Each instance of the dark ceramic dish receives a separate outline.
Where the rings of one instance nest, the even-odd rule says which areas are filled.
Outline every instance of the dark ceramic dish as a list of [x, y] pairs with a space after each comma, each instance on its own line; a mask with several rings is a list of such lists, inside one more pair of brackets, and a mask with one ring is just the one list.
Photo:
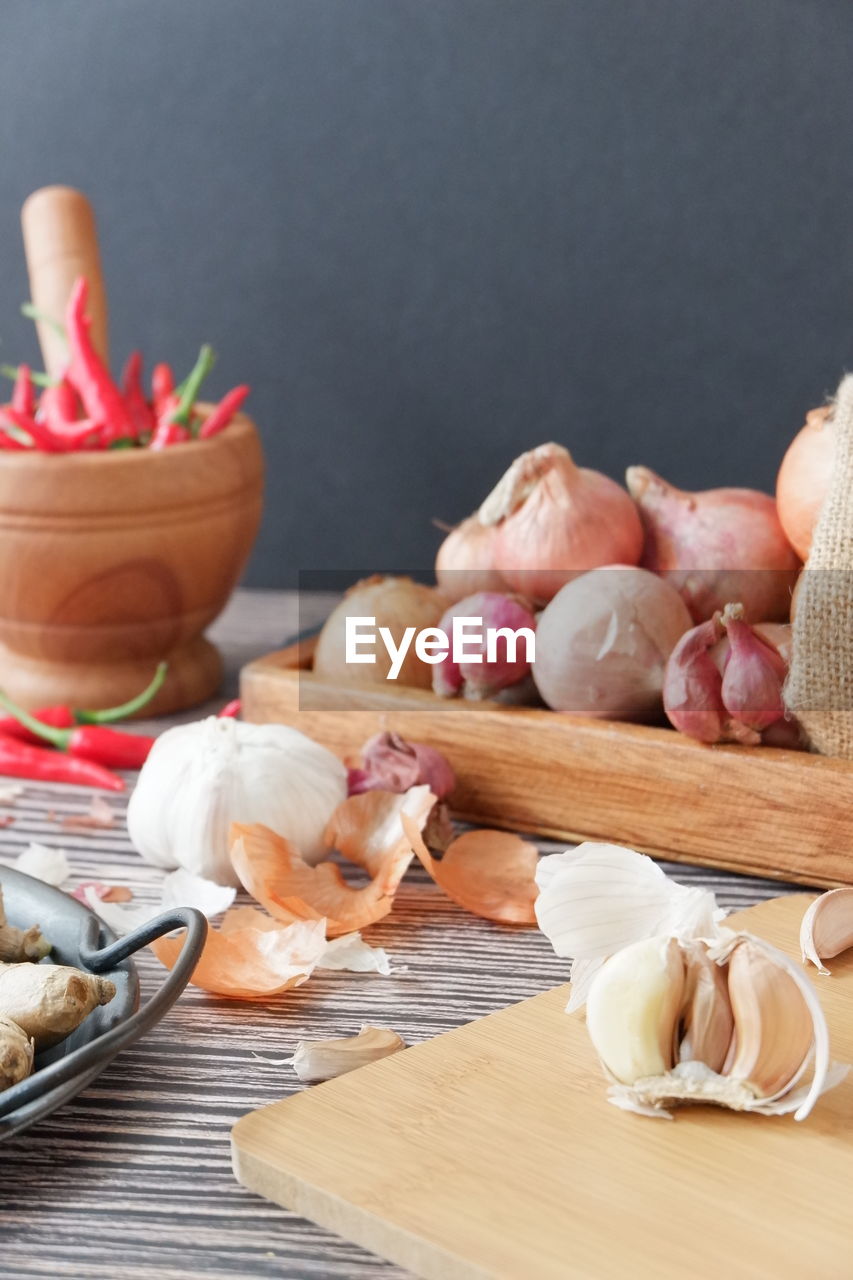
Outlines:
[[[94, 1010], [69, 1038], [37, 1056], [32, 1076], [0, 1093], [0, 1142], [45, 1117], [86, 1087], [117, 1054], [151, 1028], [169, 1009], [186, 986], [202, 951], [208, 924], [201, 912], [188, 908], [170, 911], [120, 939], [87, 907], [53, 887], [10, 868], [0, 867], [0, 883], [8, 923], [25, 928], [37, 922], [54, 947], [47, 961], [74, 966], [109, 978], [116, 984], [116, 994], [110, 1003]], [[140, 1009], [137, 971], [129, 957], [154, 939], [179, 927], [187, 930], [180, 958], [154, 996]]]

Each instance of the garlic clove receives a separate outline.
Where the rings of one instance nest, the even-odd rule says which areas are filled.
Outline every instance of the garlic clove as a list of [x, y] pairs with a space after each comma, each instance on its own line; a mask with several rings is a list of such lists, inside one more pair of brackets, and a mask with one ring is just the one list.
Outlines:
[[727, 1058], [732, 1040], [734, 1021], [725, 972], [722, 967], [710, 959], [706, 946], [700, 942], [683, 943], [683, 953], [686, 964], [685, 994], [681, 1017], [684, 1031], [678, 1058], [682, 1062], [693, 1060], [701, 1062], [714, 1072], [720, 1072]]
[[735, 1033], [730, 1054], [723, 1068], [723, 1074], [731, 1079], [747, 1081], [758, 1098], [769, 1098], [787, 1089], [799, 1075], [813, 1043], [814, 1027], [811, 1012], [797, 983], [765, 950], [748, 937], [741, 937], [728, 956], [728, 989], [734, 1020]]
[[800, 932], [800, 942], [803, 962], [811, 961], [824, 976], [831, 972], [822, 964], [823, 960], [833, 958], [853, 946], [853, 888], [838, 888], [824, 893], [813, 902], [804, 915]]
[[290, 1062], [300, 1080], [306, 1083], [316, 1083], [335, 1078], [370, 1063], [392, 1055], [407, 1047], [403, 1040], [394, 1030], [365, 1025], [356, 1036], [323, 1041], [300, 1041]]
[[674, 938], [658, 937], [636, 943], [615, 954], [604, 964], [591, 985], [587, 1000], [587, 1028], [593, 1044], [604, 1066], [615, 1080], [627, 1086], [647, 1077], [660, 1077], [672, 1069], [674, 1056], [674, 1039], [684, 992], [685, 967], [678, 941]]

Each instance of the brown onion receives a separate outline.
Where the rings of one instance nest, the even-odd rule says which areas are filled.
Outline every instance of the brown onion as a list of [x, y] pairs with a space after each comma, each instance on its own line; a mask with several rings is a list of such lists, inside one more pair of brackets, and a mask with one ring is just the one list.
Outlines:
[[629, 467], [626, 476], [628, 488], [639, 508], [647, 536], [641, 564], [657, 573], [666, 575], [680, 591], [696, 622], [708, 619], [733, 599], [743, 603], [748, 619], [783, 621], [789, 617], [790, 599], [800, 564], [780, 525], [773, 497], [757, 491], [739, 488], [724, 488], [692, 493], [678, 490], [646, 467]]
[[809, 556], [814, 526], [829, 485], [834, 460], [835, 442], [832, 405], [825, 405], [809, 412], [804, 426], [795, 437], [784, 456], [777, 478], [776, 495], [779, 519], [789, 541], [803, 561]]
[[534, 679], [546, 703], [555, 710], [587, 716], [625, 720], [647, 720], [660, 713], [664, 671], [670, 653], [691, 624], [690, 615], [678, 592], [668, 582], [646, 570], [627, 566], [613, 566], [583, 574], [564, 586], [538, 619]]
[[475, 514], [464, 520], [448, 533], [437, 554], [435, 569], [439, 589], [450, 603], [455, 603], [468, 596], [483, 591], [502, 592], [506, 587], [503, 577], [495, 566], [495, 529], [481, 523]]
[[314, 655], [313, 669], [316, 674], [339, 682], [354, 683], [385, 683], [431, 689], [433, 668], [416, 656], [414, 644], [410, 645], [395, 682], [386, 681], [392, 661], [379, 640], [375, 647], [376, 662], [372, 664], [347, 664], [345, 653], [345, 629], [347, 616], [375, 617], [376, 628], [387, 627], [398, 645], [407, 627], [414, 627], [417, 631], [437, 625], [447, 605], [446, 599], [433, 588], [419, 584], [406, 577], [384, 577], [377, 575], [355, 584], [332, 612], [322, 628]]
[[494, 528], [494, 561], [507, 585], [538, 605], [552, 599], [563, 585], [588, 570], [610, 564], [635, 564], [641, 555], [643, 534], [636, 508], [626, 492], [615, 481], [598, 472], [577, 466], [566, 448], [548, 442], [517, 458], [479, 509], [478, 518], [485, 526]]

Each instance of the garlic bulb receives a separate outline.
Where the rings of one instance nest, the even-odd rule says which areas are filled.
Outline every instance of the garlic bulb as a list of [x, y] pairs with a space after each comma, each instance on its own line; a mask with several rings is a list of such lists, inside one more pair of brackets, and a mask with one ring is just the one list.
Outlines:
[[307, 861], [315, 862], [323, 853], [322, 834], [335, 808], [347, 797], [347, 770], [336, 756], [295, 729], [275, 724], [255, 725], [228, 718], [213, 717], [170, 729], [160, 736], [146, 761], [127, 809], [129, 837], [142, 857], [153, 865], [168, 869], [180, 866], [201, 877], [226, 885], [239, 884], [229, 858], [229, 831], [232, 823], [261, 823], [291, 840]]

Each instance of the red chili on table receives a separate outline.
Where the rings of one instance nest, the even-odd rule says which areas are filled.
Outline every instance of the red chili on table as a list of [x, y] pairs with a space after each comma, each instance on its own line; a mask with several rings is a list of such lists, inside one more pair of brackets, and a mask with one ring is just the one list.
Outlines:
[[66, 783], [116, 791], [125, 790], [125, 784], [122, 779], [101, 765], [90, 760], [62, 754], [0, 735], [0, 775], [5, 775], [39, 781]]
[[74, 711], [65, 705], [45, 708], [33, 713], [26, 712], [0, 691], [0, 703], [8, 708], [9, 715], [0, 716], [0, 735], [29, 743], [47, 742], [73, 756], [111, 768], [139, 769], [145, 761], [156, 739], [150, 736], [124, 732], [105, 727], [111, 722], [131, 716], [151, 701], [162, 685], [167, 671], [167, 663], [160, 663], [150, 684], [136, 697], [121, 705], [99, 711]]

